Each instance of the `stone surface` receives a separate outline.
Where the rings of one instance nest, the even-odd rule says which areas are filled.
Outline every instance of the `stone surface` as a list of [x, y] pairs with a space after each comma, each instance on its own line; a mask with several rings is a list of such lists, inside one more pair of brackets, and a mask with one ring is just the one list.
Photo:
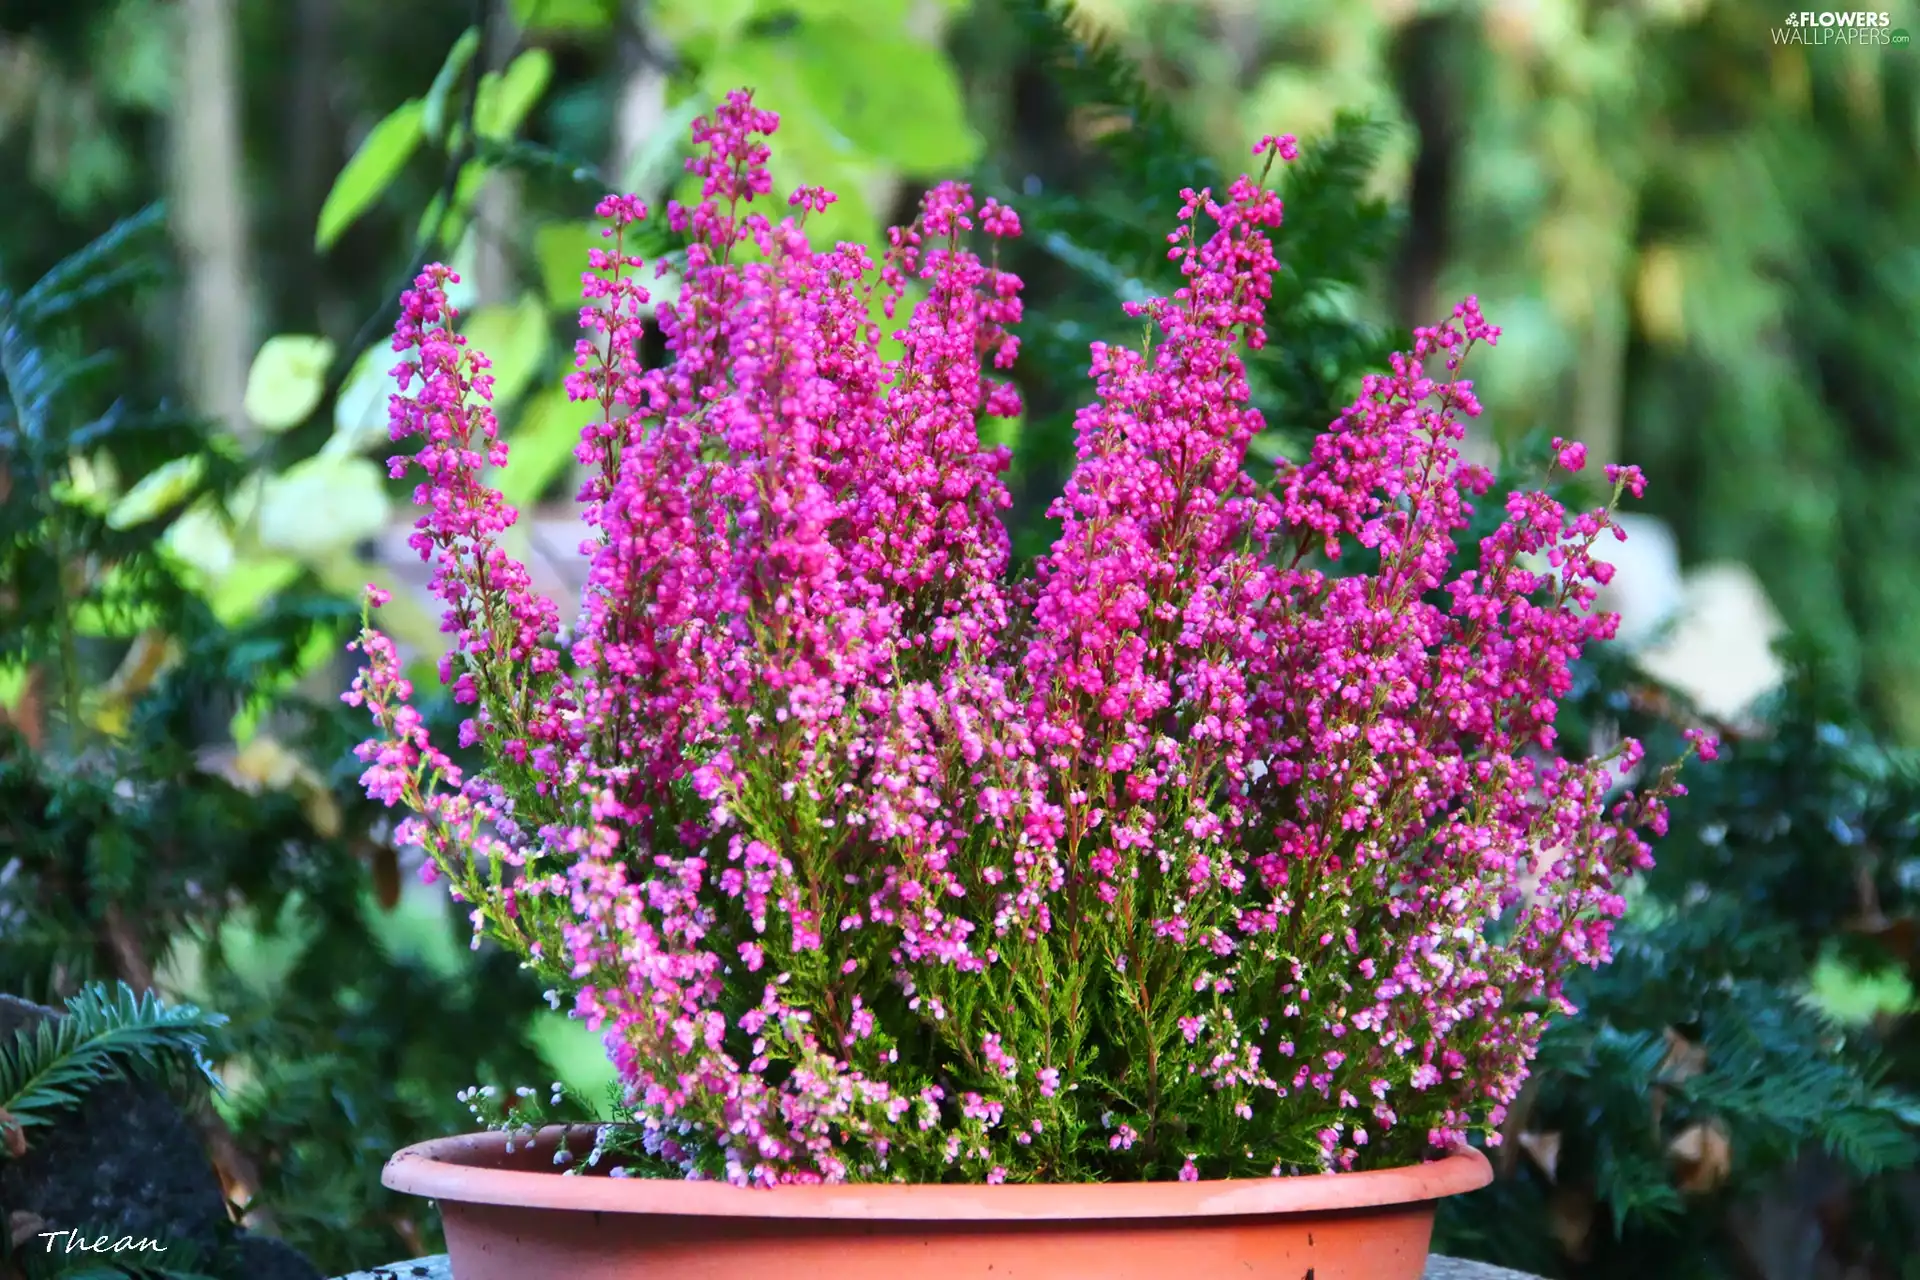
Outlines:
[[446, 1255], [436, 1255], [354, 1273], [339, 1280], [452, 1280], [452, 1271]]
[[1429, 1260], [1423, 1280], [1536, 1280], [1538, 1278], [1508, 1269], [1480, 1262], [1435, 1256]]
[[[445, 1255], [441, 1255], [398, 1263], [352, 1274], [338, 1280], [454, 1280]], [[1476, 1262], [1438, 1257], [1429, 1260], [1424, 1280], [1536, 1280], [1521, 1273]]]
[[[150, 1239], [166, 1247], [168, 1253], [144, 1255], [226, 1280], [320, 1280], [319, 1270], [284, 1242], [241, 1233], [230, 1221], [219, 1179], [207, 1158], [198, 1131], [164, 1087], [150, 1081], [116, 1081], [88, 1089], [79, 1106], [61, 1114], [52, 1124], [27, 1131], [29, 1149], [22, 1159], [0, 1162], [0, 1223], [21, 1212], [41, 1219], [40, 1231], [78, 1230], [86, 1237]], [[15, 1033], [62, 1013], [0, 994], [0, 1043], [11, 1043]], [[46, 1248], [46, 1242], [30, 1238], [22, 1249]]]

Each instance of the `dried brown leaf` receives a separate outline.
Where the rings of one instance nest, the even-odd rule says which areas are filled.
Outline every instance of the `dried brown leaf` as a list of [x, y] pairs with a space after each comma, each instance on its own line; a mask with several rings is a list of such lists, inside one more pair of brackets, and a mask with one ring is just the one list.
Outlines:
[[26, 1154], [27, 1146], [23, 1127], [19, 1120], [4, 1108], [0, 1108], [0, 1146], [3, 1146], [8, 1157], [16, 1160], [21, 1158]]
[[1676, 1185], [1684, 1194], [1694, 1195], [1709, 1193], [1724, 1184], [1731, 1171], [1731, 1143], [1724, 1127], [1717, 1121], [1707, 1121], [1691, 1125], [1678, 1134], [1668, 1146], [1667, 1153], [1675, 1167]]
[[36, 1214], [25, 1210], [15, 1210], [10, 1213], [8, 1224], [11, 1247], [16, 1250], [39, 1234], [45, 1227], [45, 1220]]
[[1689, 1040], [1679, 1032], [1670, 1027], [1664, 1030], [1668, 1048], [1658, 1073], [1669, 1084], [1681, 1084], [1699, 1075], [1707, 1068], [1707, 1054], [1704, 1047]]
[[1549, 1230], [1569, 1259], [1578, 1262], [1585, 1261], [1589, 1252], [1589, 1243], [1596, 1217], [1595, 1197], [1589, 1189], [1562, 1185], [1556, 1189], [1549, 1200], [1547, 1208]]
[[401, 898], [401, 878], [397, 853], [389, 844], [378, 844], [371, 850], [371, 870], [376, 899], [383, 910], [392, 911]]
[[389, 1219], [390, 1224], [410, 1252], [416, 1255], [425, 1254], [426, 1244], [417, 1224], [412, 1218], [405, 1215], [396, 1215]]
[[1541, 1076], [1529, 1077], [1510, 1107], [1500, 1129], [1500, 1142], [1491, 1155], [1498, 1176], [1504, 1178], [1511, 1177], [1520, 1155], [1519, 1139], [1528, 1126], [1537, 1101]]
[[1557, 1180], [1557, 1166], [1562, 1144], [1562, 1135], [1557, 1132], [1535, 1132], [1520, 1134], [1517, 1140], [1519, 1146], [1541, 1171], [1551, 1183]]
[[1650, 1117], [1653, 1130], [1658, 1134], [1668, 1094], [1668, 1086], [1682, 1084], [1706, 1070], [1707, 1056], [1704, 1046], [1695, 1043], [1673, 1028], [1668, 1026], [1664, 1032], [1667, 1050], [1656, 1073], [1659, 1082], [1650, 1091]]

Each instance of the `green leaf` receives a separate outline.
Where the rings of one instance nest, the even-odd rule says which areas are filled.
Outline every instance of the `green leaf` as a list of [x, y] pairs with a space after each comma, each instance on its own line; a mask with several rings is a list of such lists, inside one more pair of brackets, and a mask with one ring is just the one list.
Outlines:
[[376, 202], [414, 153], [424, 136], [424, 102], [410, 98], [375, 126], [337, 177], [322, 206], [316, 230], [315, 247], [323, 252], [332, 246], [342, 233]]
[[24, 664], [0, 664], [0, 709], [11, 711], [25, 690], [29, 671]]
[[1870, 1026], [1879, 1018], [1897, 1018], [1915, 1009], [1915, 994], [1912, 982], [1896, 968], [1864, 973], [1830, 950], [1821, 956], [1809, 975], [1808, 1002], [1844, 1026], [1857, 1029]]
[[128, 529], [171, 511], [198, 489], [205, 474], [207, 461], [203, 455], [195, 454], [173, 460], [151, 471], [114, 505], [106, 520], [108, 527], [118, 530]]
[[559, 309], [577, 309], [583, 301], [582, 276], [588, 269], [588, 251], [596, 247], [611, 247], [611, 240], [601, 237], [602, 224], [595, 222], [549, 222], [536, 229], [534, 237], [534, 253], [540, 267], [543, 291], [552, 306]]
[[475, 159], [464, 165], [456, 182], [452, 211], [443, 218], [445, 206], [441, 193], [436, 193], [424, 212], [417, 230], [417, 238], [423, 243], [438, 245], [457, 242], [464, 237], [466, 218], [489, 174], [489, 165]]
[[583, 427], [602, 413], [598, 403], [571, 401], [563, 382], [543, 389], [529, 399], [509, 438], [510, 450], [508, 466], [494, 479], [506, 500], [522, 510], [532, 505], [573, 460]]
[[483, 139], [504, 139], [514, 134], [545, 90], [552, 76], [552, 57], [545, 49], [531, 49], [516, 57], [503, 73], [488, 73], [481, 81], [474, 119], [475, 132]]
[[447, 107], [454, 91], [480, 47], [481, 33], [479, 27], [468, 27], [453, 44], [424, 101], [422, 127], [426, 137], [435, 142], [441, 141], [445, 135]]
[[391, 502], [386, 493], [384, 469], [368, 458], [319, 455], [297, 464], [264, 484], [255, 524], [259, 545], [269, 551], [289, 555], [305, 561], [350, 546], [383, 530], [391, 514]]
[[692, 92], [669, 109], [659, 124], [634, 151], [626, 172], [620, 176], [619, 191], [638, 192], [651, 190], [656, 185], [669, 186], [678, 170], [678, 160], [690, 126], [710, 105], [704, 93]]
[[398, 393], [398, 385], [390, 371], [400, 359], [382, 343], [368, 349], [355, 361], [341, 390], [334, 401], [334, 432], [321, 452], [337, 456], [356, 455], [390, 438], [387, 414], [390, 396]]
[[118, 470], [109, 451], [102, 450], [93, 455], [75, 454], [69, 458], [67, 477], [53, 486], [53, 495], [56, 500], [70, 504], [97, 515], [103, 515], [110, 511], [119, 493]]
[[283, 334], [272, 337], [262, 346], [250, 368], [243, 405], [249, 418], [262, 429], [276, 434], [304, 422], [324, 395], [326, 375], [334, 354], [333, 343], [321, 336]]
[[529, 292], [516, 303], [482, 307], [466, 317], [459, 328], [471, 346], [488, 356], [494, 381], [492, 401], [497, 408], [509, 405], [524, 392], [548, 352], [550, 337], [548, 310], [541, 298]]
[[169, 7], [153, 0], [122, 0], [106, 18], [99, 33], [95, 77], [100, 90], [113, 104], [160, 113], [167, 107], [174, 85], [175, 44]]
[[237, 554], [226, 518], [215, 499], [205, 498], [183, 513], [169, 525], [161, 540], [162, 549], [176, 562], [184, 578], [201, 590], [221, 581], [233, 570], [237, 560]]
[[300, 576], [302, 567], [299, 561], [289, 556], [250, 557], [239, 562], [205, 593], [208, 606], [223, 626], [231, 627], [257, 614], [265, 601], [294, 583]]
[[[703, 82], [708, 99], [717, 100], [740, 85], [753, 85], [756, 104], [779, 112], [781, 119], [778, 141], [769, 164], [778, 209], [784, 210], [784, 199], [801, 184], [824, 186], [838, 198], [823, 214], [808, 216], [806, 228], [814, 244], [830, 244], [840, 239], [871, 244], [879, 238], [879, 227], [866, 193], [881, 168], [834, 129], [815, 104], [795, 62], [791, 43], [782, 39], [756, 39], [742, 43], [710, 66]], [[690, 175], [680, 180], [675, 195], [684, 203], [698, 200], [699, 181]]]
[[[444, 649], [445, 641], [438, 611], [431, 612], [421, 603], [424, 593], [396, 590], [388, 603], [380, 608], [379, 626], [397, 641], [421, 654], [437, 653]], [[390, 576], [390, 569], [371, 564], [348, 552], [338, 552], [330, 556], [319, 557], [309, 566], [327, 589], [347, 599], [363, 590], [365, 584]], [[432, 662], [428, 659], [424, 669], [432, 671]]]
[[805, 23], [792, 38], [790, 53], [800, 83], [823, 118], [861, 152], [913, 176], [939, 176], [973, 166], [981, 156], [981, 141], [967, 121], [960, 84], [950, 61], [939, 48], [869, 21], [832, 19]]
[[617, 13], [617, 0], [511, 0], [511, 10], [516, 25], [529, 32], [599, 33], [612, 26]]
[[816, 21], [837, 19], [864, 20], [870, 25], [879, 28], [896, 27], [905, 20], [908, 10], [906, 0], [758, 0], [756, 7], [759, 16], [777, 16], [790, 14], [807, 21]]
[[712, 42], [724, 44], [747, 25], [762, 5], [756, 0], [660, 0], [650, 8], [649, 16], [652, 23], [671, 46], [680, 49]]

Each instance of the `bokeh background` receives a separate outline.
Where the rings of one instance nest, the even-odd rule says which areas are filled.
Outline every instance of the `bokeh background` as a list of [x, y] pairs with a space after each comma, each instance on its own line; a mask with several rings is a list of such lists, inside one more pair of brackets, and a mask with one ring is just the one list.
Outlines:
[[[1636, 908], [1627, 957], [1514, 1126], [1499, 1188], [1445, 1226], [1458, 1248], [1558, 1275], [1913, 1276], [1911, 982], [1920, 663], [1920, 61], [1895, 10], [1862, 41], [1738, 0], [1081, 0], [1072, 13], [1021, 0], [0, 0], [0, 379], [6, 578], [0, 578], [0, 989], [53, 1000], [100, 976], [149, 985], [232, 1014], [223, 1097], [204, 1125], [238, 1219], [285, 1236], [334, 1271], [431, 1248], [431, 1215], [378, 1189], [378, 1166], [395, 1146], [469, 1123], [452, 1091], [468, 1083], [606, 1085], [599, 1049], [496, 954], [468, 951], [463, 923], [353, 793], [352, 730], [333, 704], [359, 584], [401, 586], [394, 627], [415, 654], [432, 651], [436, 626], [406, 542], [408, 493], [383, 466], [391, 302], [422, 260], [460, 269], [466, 332], [494, 358], [513, 500], [532, 510], [518, 548], [556, 594], [576, 587], [570, 468], [580, 412], [564, 395], [592, 203], [609, 189], [671, 196], [693, 116], [739, 84], [781, 113], [775, 179], [838, 191], [823, 234], [874, 242], [933, 179], [964, 176], [1028, 213], [1028, 417], [1014, 426], [1017, 547], [1033, 555], [1066, 464], [1086, 342], [1128, 333], [1117, 304], [1157, 288], [1156, 246], [1182, 186], [1233, 174], [1262, 133], [1297, 133], [1310, 151], [1289, 185], [1275, 349], [1255, 369], [1269, 424], [1259, 457], [1296, 456], [1399, 335], [1474, 293], [1504, 337], [1473, 372], [1488, 406], [1472, 447], [1521, 469], [1542, 437], [1563, 434], [1650, 475], [1608, 603], [1624, 613], [1623, 641], [1593, 664], [1574, 710], [1598, 734], [1704, 717], [1748, 743], [1677, 818], [1672, 873]], [[59, 283], [82, 303], [31, 307], [33, 283], [92, 244]], [[66, 400], [35, 379], [87, 364]]]

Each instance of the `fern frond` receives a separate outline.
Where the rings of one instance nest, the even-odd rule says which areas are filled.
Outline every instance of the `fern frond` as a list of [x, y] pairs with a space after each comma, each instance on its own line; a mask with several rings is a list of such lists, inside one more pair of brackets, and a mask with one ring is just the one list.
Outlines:
[[36, 1027], [19, 1030], [10, 1046], [0, 1047], [0, 1106], [22, 1130], [48, 1125], [56, 1112], [78, 1105], [86, 1089], [101, 1082], [133, 1076], [163, 1076], [184, 1057], [217, 1089], [220, 1083], [204, 1055], [210, 1035], [227, 1020], [189, 1004], [167, 1005], [151, 992], [137, 993], [123, 982], [113, 987], [95, 983], [68, 1000], [66, 1017], [44, 1019]]
[[1196, 153], [1189, 135], [1166, 100], [1145, 83], [1132, 59], [1102, 39], [1078, 14], [1070, 0], [1009, 0], [1008, 11], [1028, 42], [1028, 46], [1070, 108], [1101, 115], [1104, 128], [1096, 144], [1111, 161], [1124, 185], [1135, 191], [1175, 192], [1182, 186], [1219, 185], [1222, 175], [1212, 161]]
[[1093, 145], [1108, 164], [1112, 181], [1096, 194], [1021, 195], [1018, 203], [1036, 241], [1061, 261], [1125, 297], [1132, 281], [1144, 281], [1158, 288], [1178, 279], [1158, 248], [1177, 208], [1177, 193], [1185, 187], [1221, 186], [1222, 176], [1215, 164], [1198, 151], [1169, 104], [1146, 84], [1129, 58], [1093, 33], [1067, 0], [1009, 0], [1008, 11], [1069, 111], [1099, 118], [1102, 128]]
[[1333, 285], [1357, 286], [1366, 282], [1367, 272], [1391, 249], [1401, 231], [1395, 207], [1382, 198], [1367, 193], [1388, 139], [1388, 126], [1374, 118], [1342, 110], [1329, 131], [1303, 142], [1298, 158], [1284, 169], [1279, 189], [1285, 206], [1284, 220], [1275, 242], [1283, 260], [1312, 263], [1312, 273], [1287, 272], [1275, 286], [1318, 289]]
[[0, 310], [11, 310], [21, 323], [40, 325], [91, 301], [153, 277], [156, 268], [154, 255], [139, 251], [138, 242], [159, 232], [165, 225], [165, 208], [156, 203], [116, 223], [113, 227], [53, 267], [7, 308], [0, 298]]
[[1820, 1137], [1825, 1149], [1859, 1176], [1869, 1176], [1886, 1171], [1911, 1168], [1920, 1158], [1920, 1141], [1915, 1137], [1910, 1118], [1913, 1101], [1890, 1096], [1874, 1096], [1837, 1110], [1823, 1118]]

